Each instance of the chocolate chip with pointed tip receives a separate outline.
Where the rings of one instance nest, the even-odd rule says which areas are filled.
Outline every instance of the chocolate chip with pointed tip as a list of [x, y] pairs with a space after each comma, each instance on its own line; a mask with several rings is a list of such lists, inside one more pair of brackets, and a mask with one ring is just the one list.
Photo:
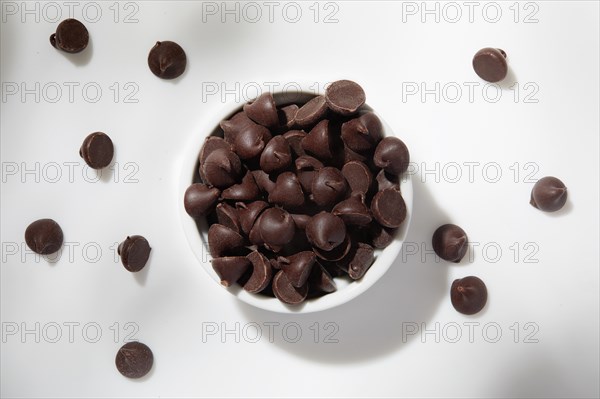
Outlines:
[[268, 286], [271, 281], [272, 275], [272, 268], [270, 262], [264, 255], [257, 251], [252, 251], [246, 258], [252, 263], [252, 273], [250, 278], [244, 285], [245, 290], [251, 293], [257, 293], [263, 291]]
[[344, 144], [344, 148], [342, 164], [345, 164], [352, 161], [356, 161], [364, 163], [368, 162], [369, 160], [368, 156], [363, 154], [360, 154], [352, 150], [345, 145]]
[[343, 259], [348, 254], [352, 247], [353, 242], [349, 234], [345, 234], [347, 235], [341, 243], [331, 250], [323, 250], [313, 246], [313, 250], [318, 257], [326, 261], [339, 261]]
[[567, 200], [567, 189], [564, 183], [556, 177], [548, 176], [537, 181], [532, 190], [530, 200], [530, 204], [537, 209], [547, 212], [554, 212], [560, 210], [565, 204]]
[[337, 287], [335, 282], [329, 272], [317, 261], [311, 270], [311, 274], [308, 280], [308, 284], [310, 288], [317, 291], [321, 293], [330, 293], [336, 291]]
[[341, 137], [347, 147], [354, 151], [361, 153], [369, 150], [375, 147], [380, 142], [383, 137], [383, 127], [381, 122], [377, 116], [372, 112], [366, 112], [358, 117], [342, 124], [341, 129]]
[[323, 163], [313, 157], [305, 155], [306, 156], [301, 156], [296, 159], [295, 164], [298, 179], [301, 185], [303, 191], [309, 195], [312, 191], [312, 184], [314, 177], [319, 169], [323, 168]]
[[310, 132], [302, 139], [301, 143], [302, 147], [305, 151], [321, 161], [326, 161], [332, 158], [335, 148], [335, 143], [330, 131], [330, 124], [329, 120], [322, 120], [310, 130]]
[[386, 172], [382, 168], [379, 172], [376, 177], [377, 186], [377, 190], [380, 191], [387, 189], [391, 189], [400, 190], [400, 181], [399, 176], [390, 174]]
[[221, 197], [228, 200], [247, 201], [251, 201], [256, 199], [260, 196], [260, 191], [255, 181], [253, 174], [248, 170], [241, 182], [241, 183], [233, 185], [226, 189], [222, 192]]
[[444, 224], [436, 229], [432, 237], [432, 245], [435, 252], [441, 258], [450, 262], [459, 263], [466, 253], [468, 249], [468, 238], [465, 231], [460, 227], [454, 224]]
[[407, 214], [406, 205], [399, 191], [392, 189], [386, 189], [376, 193], [371, 202], [371, 211], [374, 218], [383, 226], [391, 228], [396, 228], [400, 226], [405, 219]]
[[143, 236], [137, 235], [130, 235], [118, 247], [118, 255], [120, 255], [121, 261], [124, 267], [131, 272], [137, 272], [144, 268], [149, 258], [151, 248], [147, 240]]
[[244, 239], [240, 234], [228, 227], [218, 224], [212, 224], [208, 231], [208, 238], [209, 252], [213, 258], [218, 258], [226, 256], [237, 255], [241, 252], [238, 251], [245, 245]]
[[307, 281], [309, 277], [316, 259], [316, 254], [312, 251], [302, 251], [290, 256], [277, 258], [281, 269], [285, 272], [291, 284], [297, 288], [302, 287]]
[[271, 139], [272, 136], [267, 128], [258, 124], [253, 121], [243, 112], [239, 112], [229, 119], [220, 123], [220, 127], [224, 132], [224, 138], [226, 142], [230, 143], [235, 153], [243, 160], [248, 160], [256, 157], [261, 154], [267, 144]]
[[271, 92], [266, 92], [262, 94], [252, 102], [243, 106], [244, 111], [250, 119], [259, 124], [266, 127], [276, 127], [279, 122], [278, 112]]
[[301, 142], [306, 136], [305, 132], [301, 130], [292, 130], [283, 134], [283, 136], [296, 156], [302, 156], [307, 155], [302, 147]]
[[308, 287], [306, 284], [299, 288], [294, 287], [283, 270], [279, 270], [273, 279], [273, 292], [278, 299], [283, 302], [290, 305], [296, 305], [302, 303], [306, 299], [308, 292]]
[[239, 217], [237, 209], [230, 205], [224, 202], [220, 202], [216, 207], [217, 223], [223, 225], [239, 233], [240, 231], [240, 226]]
[[237, 282], [248, 269], [251, 263], [245, 256], [226, 256], [228, 257], [213, 258], [211, 262], [213, 269], [220, 279], [221, 286], [229, 287]]
[[382, 139], [377, 146], [373, 158], [374, 164], [378, 167], [393, 175], [400, 175], [407, 170], [410, 160], [409, 152], [405, 144], [397, 137], [388, 136]]
[[342, 219], [328, 212], [321, 212], [311, 218], [306, 227], [306, 235], [309, 241], [314, 247], [328, 251], [332, 250], [343, 242], [346, 238], [346, 227]]
[[342, 167], [341, 172], [348, 183], [350, 190], [349, 192], [366, 194], [370, 189], [373, 179], [372, 174], [369, 169], [364, 163], [357, 161], [349, 161]]
[[350, 115], [356, 113], [366, 100], [366, 96], [364, 91], [361, 86], [354, 82], [349, 80], [340, 80], [330, 84], [325, 91], [325, 98], [328, 106], [332, 111], [342, 115]]
[[328, 207], [332, 206], [339, 201], [344, 198], [348, 189], [348, 184], [345, 178], [342, 174], [339, 169], [332, 167], [325, 167], [318, 170], [312, 181], [311, 192], [313, 201], [318, 205], [322, 207]]
[[240, 202], [235, 204], [240, 225], [242, 232], [247, 235], [249, 234], [256, 220], [263, 210], [269, 207], [268, 203], [259, 200], [247, 204]]
[[295, 116], [295, 121], [298, 126], [305, 127], [311, 126], [324, 117], [328, 109], [328, 107], [324, 96], [317, 96], [314, 97], [299, 108]]
[[271, 180], [269, 175], [262, 170], [253, 170], [252, 173], [254, 177], [256, 183], [261, 192], [269, 193], [273, 190], [275, 186], [275, 182]]
[[291, 151], [289, 145], [283, 136], [276, 136], [268, 142], [260, 157], [260, 167], [264, 172], [269, 173], [281, 172], [290, 166], [292, 161]]
[[172, 41], [157, 41], [150, 51], [148, 57], [148, 66], [154, 75], [162, 79], [174, 79], [182, 75], [186, 69], [187, 59], [186, 54], [180, 45]]
[[184, 207], [187, 213], [194, 218], [198, 218], [206, 215], [211, 210], [212, 210], [220, 195], [220, 192], [217, 188], [211, 187], [201, 183], [194, 183], [187, 188], [184, 195]]
[[369, 224], [372, 220], [371, 214], [365, 202], [364, 194], [356, 192], [348, 198], [335, 205], [331, 213], [340, 217], [348, 225], [364, 226]]
[[259, 227], [260, 236], [266, 245], [273, 249], [276, 249], [290, 242], [293, 238], [295, 231], [295, 224], [290, 214], [284, 210], [279, 208], [269, 208], [264, 210], [255, 224], [255, 227]]
[[241, 172], [241, 162], [238, 156], [232, 151], [222, 148], [218, 148], [211, 152], [206, 158], [204, 162], [200, 167], [206, 183], [217, 188], [224, 189], [238, 182]]
[[463, 314], [470, 315], [477, 313], [485, 307], [488, 295], [487, 288], [484, 282], [476, 276], [469, 276], [461, 279], [454, 280], [451, 286], [450, 292], [452, 306], [459, 312]]
[[362, 278], [374, 262], [374, 248], [367, 244], [359, 242], [351, 253], [352, 255], [350, 260], [348, 264], [348, 274], [353, 280], [357, 280]]
[[275, 187], [269, 194], [269, 202], [280, 206], [286, 209], [293, 209], [301, 207], [304, 203], [304, 194], [297, 176], [291, 172], [282, 172], [277, 178]]
[[198, 157], [200, 166], [199, 169], [199, 174], [202, 181], [206, 182], [201, 165], [203, 165], [206, 159], [210, 153], [217, 149], [222, 149], [231, 151], [231, 145], [224, 140], [223, 138], [215, 136], [210, 136], [205, 139], [202, 147]]

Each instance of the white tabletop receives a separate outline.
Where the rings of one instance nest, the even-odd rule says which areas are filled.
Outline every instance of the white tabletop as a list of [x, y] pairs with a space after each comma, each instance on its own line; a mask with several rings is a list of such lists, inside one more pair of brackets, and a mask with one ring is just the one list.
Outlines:
[[[1, 2], [1, 159], [2, 163], [1, 218], [1, 393], [3, 397], [324, 397], [599, 397], [599, 351], [599, 3], [591, 1], [481, 2], [327, 2], [194, 3], [190, 2]], [[251, 99], [258, 91], [300, 80], [318, 85], [344, 78], [355, 80], [365, 88], [368, 102], [409, 146], [413, 163], [414, 211], [404, 251], [383, 279], [354, 301], [327, 311], [304, 315], [284, 315], [258, 310], [235, 299], [208, 277], [194, 256], [181, 229], [178, 189], [182, 162], [191, 135], [206, 135], [194, 128], [229, 101]], [[28, 223], [45, 216], [57, 220], [65, 232], [65, 246], [54, 263], [27, 252], [23, 236]], [[176, 40], [189, 57], [186, 73], [174, 82], [157, 79], [147, 68], [147, 53], [157, 40]], [[435, 260], [430, 241], [434, 229], [448, 221], [464, 227], [472, 244], [467, 259], [457, 265]], [[455, 312], [450, 302], [449, 287], [454, 279], [474, 274], [486, 281], [490, 300], [482, 313], [468, 317]], [[77, 154], [84, 136], [94, 131], [104, 131], [116, 142], [116, 163], [98, 182]], [[133, 338], [150, 345], [156, 358], [152, 373], [141, 381], [128, 380], [117, 372], [113, 360], [120, 345]], [[92, 43], [80, 56], [67, 56], [50, 47], [48, 36], [69, 13], [87, 25]], [[558, 214], [544, 214], [528, 204], [533, 181], [548, 175], [559, 177], [568, 187], [569, 201]], [[488, 85], [475, 75], [470, 62], [476, 51], [489, 45], [506, 50], [512, 72], [500, 86]], [[137, 276], [125, 271], [116, 257], [116, 244], [132, 233], [145, 235], [153, 249], [149, 264]]]

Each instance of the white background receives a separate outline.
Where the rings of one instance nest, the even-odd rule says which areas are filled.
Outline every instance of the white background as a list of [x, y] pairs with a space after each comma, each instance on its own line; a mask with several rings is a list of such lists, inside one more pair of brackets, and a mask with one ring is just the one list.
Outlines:
[[[133, 7], [101, 1], [99, 22], [91, 22], [96, 10], [78, 3], [74, 16], [87, 24], [92, 45], [80, 56], [67, 56], [50, 47], [48, 38], [56, 26], [54, 10], [28, 2], [34, 14], [25, 14], [22, 3], [2, 2], [1, 55], [2, 258], [1, 277], [1, 394], [5, 397], [63, 397], [280, 396], [598, 397], [599, 393], [599, 139], [599, 7], [597, 2], [538, 1], [529, 4], [495, 3], [503, 14], [495, 24], [495, 6], [477, 2], [470, 23], [467, 5], [455, 2], [463, 16], [453, 24], [457, 7], [437, 3], [439, 17], [422, 13], [422, 4], [385, 2], [338, 2], [326, 9], [323, 3], [316, 23], [313, 2], [299, 3], [303, 16], [293, 24], [294, 10], [277, 5], [270, 24], [267, 5], [259, 3], [263, 19], [253, 24], [254, 10], [239, 8], [239, 15], [208, 15], [198, 2], [135, 2]], [[316, 314], [283, 315], [257, 310], [236, 300], [208, 277], [193, 255], [181, 228], [178, 188], [181, 160], [190, 149], [186, 145], [202, 120], [236, 96], [266, 82], [313, 81], [320, 85], [342, 78], [354, 79], [365, 88], [368, 102], [408, 145], [417, 168], [413, 177], [415, 209], [407, 241], [411, 243], [380, 282], [357, 299], [338, 308]], [[17, 251], [28, 223], [44, 216], [58, 220], [72, 249], [54, 263]], [[127, 380], [116, 371], [113, 358], [125, 338], [127, 321], [139, 326], [134, 337], [149, 345], [155, 354], [155, 369], [142, 381]], [[104, 131], [115, 141], [117, 167], [97, 183], [86, 182], [78, 149], [84, 137], [92, 131]], [[473, 54], [485, 45], [506, 49], [512, 70], [496, 103], [490, 100], [498, 90], [485, 87], [470, 67]], [[429, 251], [432, 232], [446, 221], [462, 225], [473, 244], [468, 259], [457, 265], [435, 260]], [[146, 56], [156, 40], [174, 40], [184, 47], [189, 61], [185, 75], [173, 82], [156, 79], [147, 68]], [[470, 318], [452, 309], [448, 292], [453, 279], [476, 274], [486, 282], [490, 299], [484, 311]], [[542, 213], [528, 204], [532, 182], [546, 175], [559, 176], [569, 189], [567, 208], [554, 215]], [[129, 274], [114, 258], [114, 244], [132, 233], [147, 236], [153, 249], [149, 263], [140, 275]], [[203, 329], [216, 325], [233, 331], [240, 322], [239, 344], [234, 334], [203, 336]], [[96, 104], [83, 96], [82, 87], [91, 82], [103, 90]], [[335, 343], [324, 343], [326, 322], [336, 323]], [[282, 326], [295, 322], [303, 334], [295, 344], [293, 327], [283, 337]], [[423, 98], [405, 92], [414, 87], [434, 90]], [[254, 331], [250, 322], [262, 327], [263, 336], [254, 344]], [[280, 323], [270, 343], [266, 323]], [[72, 104], [65, 81], [77, 83]], [[337, 23], [323, 23], [324, 16], [334, 10]], [[137, 103], [125, 103], [125, 95], [135, 90]], [[71, 183], [65, 162], [76, 162]], [[123, 23], [123, 18], [135, 10], [136, 23]], [[319, 322], [320, 334], [315, 344], [313, 323]], [[402, 333], [415, 326], [421, 331], [409, 337]], [[462, 87], [462, 97], [454, 103], [455, 87]], [[54, 102], [56, 85], [63, 88], [60, 100]], [[35, 331], [38, 322], [40, 332], [22, 335], [23, 327]], [[208, 87], [219, 87], [219, 94], [207, 95]], [[69, 322], [77, 323], [69, 343]], [[35, 82], [40, 82], [39, 103], [35, 97]], [[22, 84], [34, 92], [21, 97]], [[65, 19], [69, 8], [58, 2]], [[53, 344], [58, 324], [62, 336]], [[98, 325], [102, 335], [94, 344], [95, 334]], [[468, 85], [476, 85], [470, 102]], [[467, 162], [475, 162], [471, 179]], [[115, 102], [115, 81], [120, 89]]]

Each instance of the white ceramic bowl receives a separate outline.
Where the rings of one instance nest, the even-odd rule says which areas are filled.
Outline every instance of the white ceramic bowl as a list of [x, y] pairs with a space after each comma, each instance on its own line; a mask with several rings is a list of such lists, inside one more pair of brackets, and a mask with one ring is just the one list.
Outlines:
[[[396, 258], [400, 251], [411, 221], [413, 198], [412, 182], [409, 175], [405, 174], [401, 180], [401, 189], [407, 210], [407, 216], [390, 245], [382, 250], [376, 250], [374, 263], [361, 280], [350, 282], [341, 278], [336, 278], [337, 291], [318, 298], [310, 299], [299, 305], [293, 306], [286, 305], [275, 298], [249, 293], [237, 285], [227, 288], [223, 287], [224, 295], [232, 295], [249, 304], [265, 310], [283, 313], [309, 313], [329, 309], [347, 302], [363, 293], [384, 275]], [[192, 182], [195, 171], [198, 166], [198, 155], [205, 138], [219, 128], [219, 122], [230, 117], [238, 111], [244, 103], [232, 102], [226, 104], [221, 111], [204, 119], [200, 125], [192, 134], [192, 139], [188, 146], [183, 160], [182, 171], [179, 187], [178, 203], [184, 231], [192, 250], [201, 265], [216, 283], [220, 285], [220, 280], [211, 265], [207, 238], [208, 226], [205, 220], [197, 222], [186, 213], [183, 204], [183, 197], [186, 189]], [[302, 87], [301, 91], [273, 92], [276, 103], [281, 104], [293, 102], [303, 102], [317, 94], [306, 86], [293, 85]], [[394, 136], [393, 131], [383, 118], [378, 115], [382, 122], [386, 136]]]

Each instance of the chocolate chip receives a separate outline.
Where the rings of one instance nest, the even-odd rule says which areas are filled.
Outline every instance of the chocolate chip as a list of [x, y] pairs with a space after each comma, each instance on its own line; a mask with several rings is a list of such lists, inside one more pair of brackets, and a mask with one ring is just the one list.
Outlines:
[[231, 200], [244, 201], [251, 201], [256, 199], [260, 196], [260, 191], [255, 181], [253, 174], [249, 171], [247, 171], [240, 184], [235, 184], [224, 190], [221, 195], [223, 199]]
[[262, 94], [251, 103], [244, 105], [243, 109], [247, 116], [255, 122], [266, 127], [274, 127], [278, 125], [279, 121], [278, 112], [272, 95], [269, 91]]
[[256, 220], [263, 210], [269, 207], [267, 203], [263, 201], [255, 201], [248, 204], [243, 203], [239, 202], [235, 204], [236, 206], [238, 216], [241, 229], [247, 236], [250, 232]]
[[109, 136], [102, 132], [95, 132], [86, 137], [79, 151], [80, 156], [83, 158], [87, 165], [94, 169], [101, 169], [109, 165], [112, 160], [114, 153], [114, 147], [112, 141]]
[[399, 191], [392, 189], [386, 189], [376, 193], [371, 202], [371, 211], [374, 218], [383, 226], [391, 228], [396, 228], [400, 226], [405, 219], [407, 212], [405, 203]]
[[341, 80], [332, 83], [328, 86], [325, 93], [325, 97], [328, 107], [335, 112], [342, 115], [350, 115], [358, 111], [359, 108], [365, 103], [366, 99], [365, 93], [360, 85], [352, 81], [346, 80]]
[[262, 170], [253, 170], [252, 173], [254, 177], [256, 183], [259, 188], [262, 192], [270, 193], [275, 187], [275, 183], [270, 179], [269, 175]]
[[273, 292], [278, 299], [287, 304], [292, 305], [296, 305], [302, 302], [306, 299], [308, 292], [308, 287], [309, 286], [305, 285], [299, 288], [294, 287], [283, 270], [279, 270], [273, 279]]
[[78, 53], [82, 51], [87, 47], [89, 40], [89, 33], [83, 23], [75, 19], [66, 19], [58, 25], [55, 33], [50, 36], [50, 42], [52, 46], [68, 53]]
[[348, 183], [351, 193], [359, 193], [366, 194], [369, 190], [371, 186], [373, 177], [368, 167], [364, 163], [357, 161], [350, 161], [345, 164], [342, 169], [341, 172]]
[[239, 112], [233, 116], [230, 120], [222, 121], [220, 125], [224, 132], [225, 141], [231, 144], [234, 151], [241, 159], [246, 160], [255, 158], [263, 151], [267, 143], [271, 140], [272, 136], [267, 128], [256, 123], [249, 118], [245, 112]]
[[309, 277], [308, 284], [311, 288], [318, 292], [323, 293], [330, 293], [336, 291], [337, 289], [335, 282], [332, 277], [327, 271], [319, 262], [315, 262], [315, 264], [312, 269]]
[[247, 257], [250, 262], [251, 262], [253, 269], [250, 279], [244, 284], [244, 289], [251, 293], [257, 293], [262, 291], [270, 284], [272, 277], [272, 270], [270, 262], [264, 255], [257, 251], [252, 251]]
[[383, 136], [383, 127], [378, 117], [372, 112], [367, 112], [356, 118], [342, 124], [341, 131], [341, 137], [347, 147], [354, 151], [359, 152], [367, 151], [375, 147], [381, 140]]
[[277, 178], [275, 188], [269, 193], [269, 202], [280, 206], [286, 209], [292, 209], [301, 207], [304, 203], [304, 195], [299, 181], [296, 175], [291, 172], [282, 172]]
[[314, 252], [310, 251], [303, 251], [287, 257], [278, 257], [277, 260], [281, 270], [283, 270], [292, 285], [297, 288], [304, 286], [310, 275], [313, 266], [316, 260], [316, 256]]
[[222, 189], [229, 187], [238, 182], [241, 172], [241, 162], [238, 156], [232, 151], [226, 149], [218, 148], [211, 152], [206, 158], [203, 164], [200, 165], [201, 173], [204, 177], [206, 183], [212, 186]]
[[194, 218], [198, 218], [206, 215], [214, 206], [220, 195], [220, 191], [216, 188], [211, 188], [204, 184], [200, 183], [194, 183], [188, 187], [184, 195], [184, 206], [187, 213]]
[[348, 233], [342, 242], [331, 250], [324, 250], [313, 246], [313, 250], [318, 257], [326, 261], [338, 261], [344, 258], [348, 254], [352, 247], [352, 241]]
[[294, 126], [295, 122], [295, 116], [299, 108], [296, 104], [291, 104], [279, 109], [278, 108], [279, 126], [282, 129], [290, 129]]
[[185, 53], [181, 46], [174, 42], [170, 41], [157, 41], [150, 51], [148, 57], [148, 65], [152, 73], [156, 76], [163, 79], [175, 79], [184, 73], [187, 62], [187, 58]]
[[356, 161], [364, 163], [368, 161], [368, 157], [366, 155], [360, 154], [352, 150], [344, 144], [343, 163], [345, 164], [354, 161]]
[[388, 246], [393, 240], [398, 229], [389, 228], [381, 226], [378, 222], [373, 221], [368, 227], [369, 233], [370, 238], [371, 236], [371, 243], [375, 248], [382, 249]]
[[352, 251], [352, 255], [348, 265], [348, 274], [353, 280], [357, 280], [362, 278], [374, 262], [374, 249], [369, 244], [358, 242], [354, 250]]
[[487, 301], [487, 289], [485, 283], [477, 277], [473, 276], [455, 280], [451, 285], [450, 294], [453, 307], [459, 312], [463, 314], [470, 315], [477, 313], [483, 309]]
[[149, 347], [142, 343], [135, 341], [124, 344], [117, 353], [115, 360], [117, 370], [125, 377], [135, 379], [143, 377], [151, 370], [154, 361], [153, 354]]
[[260, 167], [264, 172], [269, 173], [281, 172], [290, 166], [292, 162], [292, 158], [289, 144], [287, 142], [284, 137], [279, 135], [270, 140], [263, 151], [260, 157]]
[[313, 157], [309, 156], [300, 156], [295, 160], [295, 165], [297, 172], [297, 176], [302, 188], [303, 192], [308, 194], [312, 193], [312, 183], [317, 171], [324, 166], [322, 162]]
[[237, 255], [239, 254], [239, 250], [243, 247], [245, 243], [244, 239], [240, 234], [226, 226], [219, 224], [212, 224], [208, 231], [208, 240], [209, 252], [213, 258], [219, 258], [224, 256]]
[[548, 176], [543, 178], [536, 182], [532, 190], [531, 195], [530, 204], [536, 208], [546, 212], [554, 212], [560, 210], [565, 204], [567, 200], [567, 189], [562, 181], [555, 177]]
[[220, 279], [220, 283], [227, 288], [237, 282], [248, 269], [251, 263], [245, 256], [231, 256], [227, 257], [215, 258], [211, 260], [212, 267], [219, 277]]
[[282, 209], [276, 208], [269, 208], [262, 212], [259, 219], [255, 224], [255, 228], [258, 227], [260, 235], [266, 246], [275, 251], [276, 252], [284, 245], [290, 242], [294, 236], [295, 228], [295, 224], [289, 213]]
[[137, 272], [143, 269], [148, 261], [151, 250], [151, 248], [148, 242], [143, 236], [137, 235], [133, 235], [127, 237], [118, 247], [118, 255], [120, 255], [121, 261], [124, 267], [131, 272]]
[[305, 230], [306, 226], [310, 220], [311, 216], [303, 214], [291, 214], [292, 217], [297, 228], [301, 230]]
[[384, 137], [376, 147], [373, 159], [375, 165], [380, 168], [393, 175], [400, 175], [406, 171], [409, 164], [410, 158], [408, 150], [405, 144], [399, 139], [395, 137]]
[[328, 120], [322, 120], [314, 127], [310, 131], [307, 135], [301, 142], [302, 148], [310, 154], [322, 161], [327, 161], [333, 157], [334, 147], [334, 142], [330, 132], [330, 125]]
[[332, 206], [340, 200], [344, 198], [348, 189], [348, 184], [342, 173], [337, 168], [331, 167], [325, 167], [319, 170], [318, 170], [312, 182], [311, 191], [314, 202], [321, 207], [327, 207]]
[[476, 53], [472, 61], [473, 67], [478, 76], [484, 80], [494, 83], [503, 80], [506, 76], [508, 72], [508, 65], [506, 59], [506, 54], [502, 49], [491, 48], [487, 47], [480, 50]]
[[30, 249], [36, 253], [44, 255], [48, 255], [57, 252], [61, 247], [63, 243], [63, 232], [58, 223], [51, 219], [40, 219], [33, 222], [26, 228], [25, 235], [25, 242]]
[[220, 202], [216, 207], [217, 223], [227, 227], [233, 230], [238, 233], [240, 232], [240, 225], [238, 212], [236, 208], [224, 202]]
[[295, 116], [295, 120], [296, 124], [302, 127], [307, 127], [312, 125], [324, 117], [328, 109], [328, 107], [324, 96], [316, 96], [307, 102], [301, 107], [298, 110]]
[[399, 176], [390, 174], [384, 171], [386, 170], [382, 170], [376, 175], [377, 186], [377, 190], [380, 191], [387, 189], [391, 189], [400, 190], [400, 181]]
[[214, 136], [208, 136], [205, 140], [201, 150], [199, 154], [199, 165], [200, 163], [199, 172], [200, 178], [205, 182], [206, 180], [204, 175], [202, 166], [205, 162], [207, 157], [215, 150], [220, 149], [231, 151], [231, 145], [222, 138]]
[[458, 226], [453, 224], [444, 224], [436, 229], [432, 238], [432, 243], [435, 253], [441, 258], [445, 260], [457, 263], [460, 262], [466, 253], [468, 248], [468, 239], [464, 230]]
[[307, 155], [302, 147], [301, 143], [304, 138], [307, 134], [303, 131], [299, 130], [291, 130], [284, 134], [283, 135], [292, 150], [296, 156], [302, 156]]
[[364, 226], [370, 223], [372, 219], [371, 214], [368, 207], [366, 206], [364, 194], [356, 192], [347, 199], [336, 204], [331, 213], [340, 217], [348, 225], [353, 225]]
[[313, 216], [306, 226], [306, 235], [310, 243], [317, 248], [322, 249], [326, 251], [330, 251], [342, 243], [346, 238], [346, 227], [342, 219], [328, 212], [322, 212], [314, 216]]

